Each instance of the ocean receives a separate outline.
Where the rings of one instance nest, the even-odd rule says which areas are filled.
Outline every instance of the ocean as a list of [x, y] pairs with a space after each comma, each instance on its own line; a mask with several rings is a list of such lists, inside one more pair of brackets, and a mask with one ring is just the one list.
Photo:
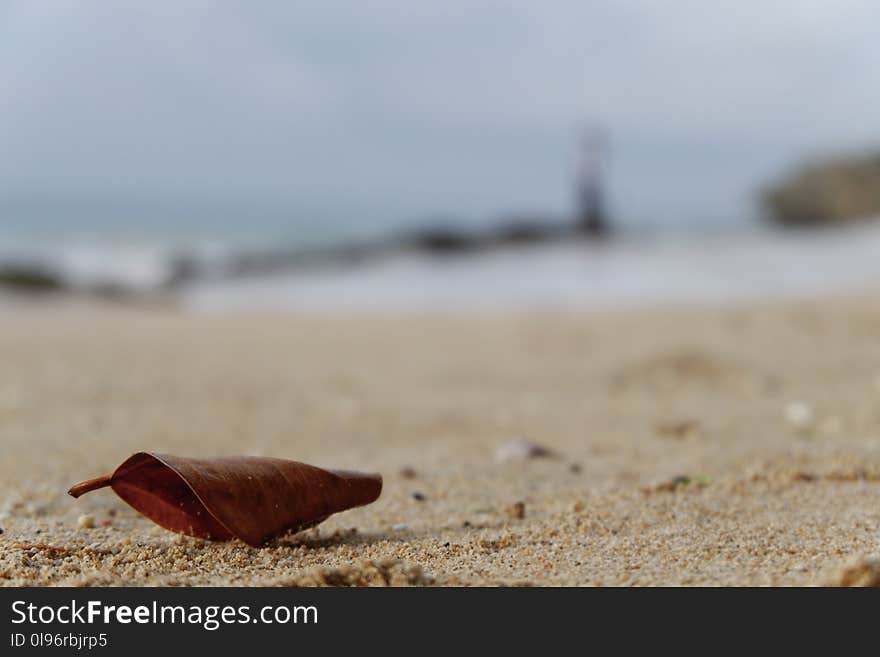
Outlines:
[[[347, 216], [307, 213], [292, 217], [286, 213], [224, 210], [211, 214], [168, 208], [151, 214], [116, 216], [80, 212], [64, 217], [5, 213], [0, 224], [0, 268], [16, 267], [51, 273], [73, 290], [112, 286], [140, 296], [163, 292], [190, 310], [212, 312], [234, 309], [386, 309], [585, 308], [677, 302], [711, 303], [751, 299], [810, 297], [820, 293], [869, 289], [880, 284], [880, 223], [864, 222], [847, 228], [792, 231], [744, 223], [740, 228], [711, 232], [688, 230], [680, 226], [658, 231], [627, 230], [596, 241], [555, 234], [549, 239], [530, 239], [499, 243], [479, 239], [486, 226], [433, 220], [414, 224], [391, 214], [376, 218], [353, 212]], [[404, 236], [442, 229], [441, 243], [447, 246], [451, 235], [453, 248], [436, 249], [433, 241], [413, 242]], [[454, 240], [467, 235], [464, 246]]]
[[397, 232], [403, 221], [392, 212], [384, 213], [370, 207], [331, 212], [317, 208], [293, 210], [281, 207], [254, 207], [241, 204], [197, 204], [165, 201], [161, 203], [73, 204], [66, 208], [51, 204], [0, 206], [0, 265], [33, 268], [50, 272], [75, 288], [99, 284], [115, 284], [141, 293], [160, 287], [173, 275], [172, 270], [182, 259], [209, 269], [211, 265], [241, 255], [331, 248], [338, 245], [359, 244], [382, 239]]

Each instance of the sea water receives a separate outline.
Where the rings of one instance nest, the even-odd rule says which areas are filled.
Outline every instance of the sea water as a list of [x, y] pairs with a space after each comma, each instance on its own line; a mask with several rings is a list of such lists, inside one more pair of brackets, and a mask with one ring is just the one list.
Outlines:
[[388, 309], [565, 307], [574, 308], [680, 301], [714, 302], [730, 300], [809, 296], [829, 292], [866, 289], [880, 285], [880, 223], [866, 222], [842, 229], [783, 231], [750, 224], [710, 234], [679, 228], [652, 232], [630, 230], [601, 241], [573, 240], [503, 248], [478, 248], [465, 253], [439, 256], [401, 248], [352, 263], [305, 268], [276, 267], [259, 275], [211, 276], [212, 265], [242, 254], [259, 254], [381, 242], [420, 225], [411, 219], [374, 209], [355, 209], [334, 213], [276, 208], [223, 207], [194, 209], [183, 204], [133, 210], [16, 212], [6, 207], [0, 215], [0, 265], [30, 266], [55, 273], [74, 287], [108, 283], [143, 293], [163, 288], [182, 257], [198, 264], [202, 273], [171, 293], [183, 306], [198, 310], [343, 308]]

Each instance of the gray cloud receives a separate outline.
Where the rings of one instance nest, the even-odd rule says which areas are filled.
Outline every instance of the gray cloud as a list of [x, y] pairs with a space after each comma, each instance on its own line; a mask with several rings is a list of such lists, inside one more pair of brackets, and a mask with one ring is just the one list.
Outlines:
[[744, 212], [748, 190], [802, 153], [864, 145], [880, 136], [880, 45], [871, 33], [880, 16], [877, 4], [866, 0], [752, 0], [730, 3], [629, 1], [625, 0], [536, 2], [171, 2], [131, 3], [13, 0], [0, 5], [0, 188], [8, 191], [155, 190], [281, 198], [367, 199], [422, 211], [489, 213], [522, 208], [563, 212], [567, 208], [576, 128], [584, 119], [602, 122], [614, 135], [613, 184], [617, 208], [632, 220], [683, 213], [713, 217]]

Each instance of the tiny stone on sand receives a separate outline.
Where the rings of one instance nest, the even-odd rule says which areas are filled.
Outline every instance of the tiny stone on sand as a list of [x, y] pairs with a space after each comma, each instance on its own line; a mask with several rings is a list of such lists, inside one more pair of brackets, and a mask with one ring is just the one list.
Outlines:
[[792, 428], [800, 432], [805, 432], [809, 431], [813, 428], [814, 420], [814, 413], [812, 407], [807, 403], [803, 401], [794, 401], [787, 404], [785, 408], [785, 419]]
[[823, 421], [821, 425], [821, 430], [826, 433], [831, 434], [839, 434], [843, 427], [841, 419], [836, 416], [830, 416]]
[[525, 516], [525, 505], [523, 501], [518, 501], [512, 505], [506, 510], [509, 517], [513, 519], [523, 519]]
[[84, 529], [90, 529], [95, 527], [95, 521], [93, 516], [88, 514], [83, 514], [78, 517], [77, 522], [79, 528]]
[[696, 439], [701, 437], [702, 433], [702, 427], [698, 421], [691, 419], [681, 420], [661, 423], [655, 426], [655, 432], [662, 437], [680, 440]]
[[556, 456], [555, 452], [546, 447], [525, 439], [513, 439], [505, 443], [498, 447], [495, 453], [495, 459], [502, 462], [507, 461], [527, 460], [538, 458], [551, 458]]
[[839, 574], [830, 581], [826, 582], [826, 586], [849, 587], [876, 587], [880, 586], [880, 557], [875, 556], [871, 556], [856, 560], [845, 566]]

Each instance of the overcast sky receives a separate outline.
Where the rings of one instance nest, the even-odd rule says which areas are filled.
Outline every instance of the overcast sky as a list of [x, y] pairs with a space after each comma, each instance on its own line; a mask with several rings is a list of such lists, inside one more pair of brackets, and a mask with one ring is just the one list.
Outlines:
[[749, 190], [807, 153], [880, 145], [880, 4], [875, 0], [669, 0], [461, 1], [248, 2], [0, 0], [0, 190], [7, 194], [172, 194], [351, 204], [386, 204], [419, 213], [456, 212], [480, 215], [521, 210], [569, 210], [577, 128], [584, 122], [600, 122], [612, 135], [611, 183], [616, 210], [628, 222], [652, 216], [716, 220], [747, 213]]

